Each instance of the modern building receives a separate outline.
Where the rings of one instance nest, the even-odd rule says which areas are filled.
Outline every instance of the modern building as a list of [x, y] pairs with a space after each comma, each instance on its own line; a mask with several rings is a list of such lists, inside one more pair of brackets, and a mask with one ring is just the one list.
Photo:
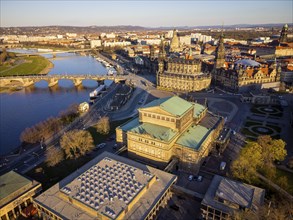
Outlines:
[[250, 210], [254, 212], [257, 212], [259, 208], [264, 202], [265, 190], [254, 186], [235, 181], [225, 178], [221, 176], [215, 175], [201, 203], [201, 210], [203, 219], [207, 219], [211, 220], [218, 219], [220, 220], [225, 219], [233, 219], [233, 215], [240, 211]]
[[43, 193], [34, 200], [34, 204], [37, 208], [40, 216], [44, 219], [101, 219], [105, 220], [112, 219], [132, 219], [136, 220], [143, 219], [154, 219], [159, 208], [165, 206], [172, 194], [170, 188], [175, 182], [177, 178], [176, 176], [154, 168], [108, 152], [104, 152], [91, 161]]
[[213, 141], [216, 139], [223, 125], [223, 119], [209, 112], [206, 107], [197, 103], [191, 103], [177, 96], [174, 96], [155, 100], [147, 104], [142, 108], [138, 109], [139, 117], [132, 120], [116, 128], [116, 141], [122, 143], [127, 144], [128, 152], [129, 156], [135, 159], [142, 160], [160, 167], [164, 167], [174, 158], [179, 159], [178, 169], [193, 173], [197, 173], [202, 162], [211, 150]]
[[41, 184], [36, 181], [23, 176], [13, 171], [11, 171], [1, 176], [0, 177], [0, 216], [1, 220], [15, 219], [21, 215], [23, 215], [26, 217], [30, 214], [25, 213], [25, 209], [32, 204], [32, 198], [36, 195], [38, 195], [41, 190]]

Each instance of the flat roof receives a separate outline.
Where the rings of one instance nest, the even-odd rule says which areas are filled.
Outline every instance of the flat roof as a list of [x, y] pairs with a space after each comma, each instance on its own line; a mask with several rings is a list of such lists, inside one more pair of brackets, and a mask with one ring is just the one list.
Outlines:
[[0, 177], [0, 206], [2, 205], [1, 202], [1, 200], [9, 196], [9, 195], [14, 193], [22, 188], [26, 186], [28, 186], [33, 183], [32, 182], [31, 180], [13, 171], [11, 171], [1, 176]]
[[172, 139], [178, 134], [178, 132], [168, 127], [166, 127], [159, 125], [154, 124], [145, 122], [146, 123], [142, 123], [135, 127], [130, 130], [132, 132], [140, 134], [146, 134], [151, 136], [152, 138], [157, 139], [161, 141], [169, 142]]
[[175, 116], [179, 116], [183, 115], [186, 111], [192, 107], [192, 104], [189, 102], [177, 96], [171, 96], [173, 97], [168, 97], [154, 100], [142, 107], [144, 108], [151, 107], [155, 107], [155, 106], [159, 107], [163, 110], [166, 111]]
[[198, 151], [202, 143], [210, 132], [210, 130], [205, 127], [198, 125], [193, 124], [180, 136], [176, 142], [176, 143], [181, 145], [187, 147], [191, 148]]
[[[124, 219], [144, 219], [166, 191], [176, 180], [176, 176], [154, 168], [108, 152], [104, 152], [78, 170], [73, 173], [58, 183], [36, 198], [35, 202], [61, 217], [67, 219], [96, 219], [100, 212], [111, 219], [115, 219], [122, 211], [126, 211]], [[140, 198], [136, 201], [131, 209], [127, 210], [129, 203], [142, 191]], [[82, 207], [70, 202], [70, 199], [77, 201], [93, 211], [92, 214]], [[69, 199], [60, 198], [60, 193]], [[154, 181], [153, 184], [148, 184], [150, 181]], [[93, 213], [97, 212], [96, 216]]]
[[265, 190], [254, 186], [239, 182], [217, 175], [215, 175], [202, 201], [202, 204], [209, 206], [215, 209], [220, 210], [226, 213], [232, 213], [236, 210], [240, 209], [230, 207], [226, 204], [222, 203], [216, 199], [217, 196], [227, 201], [243, 206], [252, 210], [252, 211], [256, 211], [260, 205], [262, 205], [264, 201]]

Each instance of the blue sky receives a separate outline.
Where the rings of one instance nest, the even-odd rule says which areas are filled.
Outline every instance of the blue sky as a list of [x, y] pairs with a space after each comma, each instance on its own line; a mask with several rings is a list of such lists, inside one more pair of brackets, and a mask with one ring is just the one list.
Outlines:
[[197, 0], [191, 1], [128, 1], [103, 1], [99, 0], [83, 1], [77, 1], [38, 0], [31, 1], [21, 0], [17, 1], [13, 0], [0, 0], [1, 8], [0, 23], [1, 27], [16, 26], [31, 26], [54, 25], [88, 26], [93, 25], [137, 25], [150, 27], [169, 26], [194, 26], [201, 25], [242, 24], [279, 23], [292, 23], [293, 17], [293, 1], [289, 0], [283, 1], [266, 0], [256, 1], [231, 1], [222, 1], [218, 0], [212, 1], [201, 1]]

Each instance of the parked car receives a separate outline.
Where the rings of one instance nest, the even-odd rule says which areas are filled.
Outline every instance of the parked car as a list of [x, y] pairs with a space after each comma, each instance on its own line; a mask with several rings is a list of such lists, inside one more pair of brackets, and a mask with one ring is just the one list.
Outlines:
[[196, 180], [196, 181], [201, 182], [202, 182], [203, 178], [203, 176], [199, 175]]
[[226, 166], [226, 162], [222, 161], [220, 165], [220, 170], [224, 171], [222, 170], [224, 170]]
[[189, 181], [192, 181], [193, 179], [193, 175], [191, 175], [188, 177]]
[[104, 148], [106, 145], [106, 143], [102, 143], [97, 146], [99, 148]]

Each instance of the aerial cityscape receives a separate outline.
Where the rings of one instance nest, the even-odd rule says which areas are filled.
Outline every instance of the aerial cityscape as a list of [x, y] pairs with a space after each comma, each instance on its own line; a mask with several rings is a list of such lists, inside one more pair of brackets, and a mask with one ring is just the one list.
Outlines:
[[165, 220], [288, 220], [293, 218], [293, 2], [289, 0], [223, 1], [134, 1], [56, 1], [0, 0], [0, 220], [49, 220], [73, 219], [80, 220], [100, 219]]

